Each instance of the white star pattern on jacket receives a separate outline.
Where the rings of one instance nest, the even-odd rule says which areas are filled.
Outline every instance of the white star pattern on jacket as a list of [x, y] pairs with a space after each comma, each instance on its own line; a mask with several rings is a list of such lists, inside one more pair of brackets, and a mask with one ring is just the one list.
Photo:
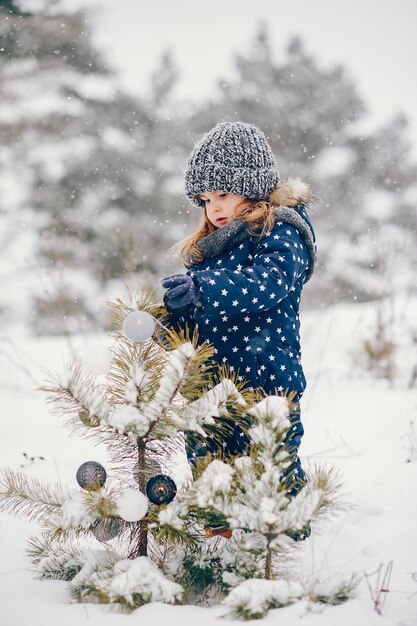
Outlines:
[[262, 386], [267, 393], [288, 390], [293, 390], [302, 393], [305, 387], [305, 379], [301, 365], [299, 335], [299, 302], [305, 275], [309, 265], [309, 255], [301, 234], [294, 226], [278, 221], [272, 230], [260, 239], [256, 236], [248, 237], [237, 246], [217, 257], [207, 258], [187, 271], [198, 287], [202, 306], [179, 318], [180, 324], [187, 323], [191, 331], [197, 326], [199, 334], [199, 341], [210, 343], [214, 346], [216, 362], [225, 363], [251, 386]]

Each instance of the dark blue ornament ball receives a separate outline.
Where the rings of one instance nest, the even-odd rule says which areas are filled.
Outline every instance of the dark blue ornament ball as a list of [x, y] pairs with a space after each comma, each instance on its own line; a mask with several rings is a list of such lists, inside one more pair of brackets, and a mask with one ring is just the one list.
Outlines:
[[170, 503], [174, 499], [177, 492], [177, 488], [173, 479], [164, 474], [159, 474], [154, 476], [147, 482], [146, 491], [147, 496], [151, 503], [158, 505]]

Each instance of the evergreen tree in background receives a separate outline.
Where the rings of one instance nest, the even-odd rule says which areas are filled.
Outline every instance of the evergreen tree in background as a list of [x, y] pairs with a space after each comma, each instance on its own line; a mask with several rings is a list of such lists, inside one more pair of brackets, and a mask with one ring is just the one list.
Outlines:
[[[304, 598], [308, 593], [296, 579], [291, 556], [300, 546], [290, 535], [302, 531], [310, 521], [328, 515], [338, 503], [338, 490], [332, 470], [316, 468], [296, 498], [289, 495], [288, 470], [294, 460], [283, 444], [290, 425], [291, 399], [280, 395], [263, 397], [259, 390], [249, 388], [224, 366], [214, 365], [212, 345], [198, 346], [197, 334], [190, 338], [187, 327], [179, 334], [164, 325], [167, 311], [156, 303], [154, 290], [144, 289], [125, 304], [119, 299], [112, 303], [118, 328], [136, 341], [116, 332], [111, 367], [104, 380], [96, 380], [76, 361], [43, 388], [56, 410], [76, 432], [106, 446], [109, 458], [109, 468], [89, 459], [75, 472], [79, 488], [48, 485], [27, 477], [24, 472], [4, 471], [0, 484], [0, 508], [17, 515], [24, 514], [40, 522], [43, 534], [30, 540], [28, 551], [39, 578], [71, 581], [72, 597], [81, 602], [118, 603], [131, 610], [153, 600], [171, 603], [200, 601], [210, 592], [217, 602], [233, 590], [226, 603], [237, 616], [261, 617], [270, 609]], [[206, 436], [214, 424], [224, 434], [237, 423], [246, 430], [252, 443], [247, 455], [234, 458], [208, 455], [198, 462], [193, 480], [188, 476], [177, 486], [169, 473], [185, 432]], [[254, 610], [255, 601], [248, 601], [248, 584], [255, 594], [262, 590], [262, 610]]]
[[[31, 13], [20, 11], [13, 5], [0, 8], [3, 52], [0, 79], [3, 104], [0, 113], [0, 132], [4, 140], [0, 155], [4, 185], [1, 202], [8, 219], [8, 233], [22, 233], [21, 223], [38, 233], [37, 241], [31, 241], [32, 253], [38, 257], [38, 273], [43, 279], [43, 288], [35, 296], [31, 318], [37, 333], [51, 333], [87, 329], [94, 322], [103, 327], [108, 323], [98, 307], [107, 285], [130, 276], [160, 273], [163, 268], [163, 256], [172, 241], [165, 226], [167, 209], [181, 212], [178, 189], [172, 186], [171, 178], [177, 176], [178, 167], [173, 124], [166, 120], [170, 93], [176, 82], [176, 71], [169, 53], [164, 55], [152, 78], [152, 87], [147, 98], [135, 99], [120, 92], [115, 85], [115, 79], [91, 43], [88, 23], [83, 14], [58, 14], [52, 3], [42, 2], [42, 8]], [[6, 244], [13, 248], [14, 236]], [[33, 257], [28, 271], [33, 271]]]

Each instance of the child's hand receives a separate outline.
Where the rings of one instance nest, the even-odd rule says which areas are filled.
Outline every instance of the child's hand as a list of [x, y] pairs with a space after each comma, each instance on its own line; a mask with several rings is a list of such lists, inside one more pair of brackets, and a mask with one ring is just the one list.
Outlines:
[[164, 297], [164, 302], [168, 309], [172, 311], [177, 311], [183, 307], [192, 305], [197, 306], [201, 306], [198, 290], [190, 276], [182, 274], [174, 274], [161, 279], [161, 286], [168, 289]]
[[188, 275], [184, 274], [174, 274], [162, 278], [160, 282], [163, 288], [172, 288], [181, 284], [187, 284], [191, 279]]

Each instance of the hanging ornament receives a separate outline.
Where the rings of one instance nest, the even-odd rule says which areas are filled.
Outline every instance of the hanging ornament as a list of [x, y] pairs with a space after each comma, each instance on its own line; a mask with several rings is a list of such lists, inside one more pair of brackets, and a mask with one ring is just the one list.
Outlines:
[[93, 428], [99, 426], [100, 422], [100, 421], [98, 417], [94, 415], [90, 415], [89, 411], [86, 409], [81, 409], [78, 414], [80, 420], [85, 426]]
[[164, 474], [159, 474], [152, 477], [148, 482], [146, 486], [146, 491], [149, 501], [158, 505], [169, 503], [174, 499], [177, 491], [176, 485], [173, 479]]
[[123, 325], [123, 332], [126, 337], [132, 341], [137, 342], [145, 342], [152, 336], [155, 330], [155, 321], [152, 315], [144, 311], [134, 311], [125, 318]]
[[119, 534], [122, 527], [122, 523], [119, 519], [113, 518], [106, 518], [102, 519], [98, 519], [91, 525], [90, 530], [95, 537], [100, 541], [104, 542], [109, 541], [113, 539]]
[[145, 482], [153, 476], [161, 473], [161, 467], [159, 463], [156, 459], [152, 458], [146, 458], [145, 463], [145, 470], [139, 470], [139, 463], [136, 463], [133, 469], [133, 477], [138, 484], [140, 481], [140, 476], [143, 471], [145, 478]]
[[136, 489], [128, 489], [120, 494], [116, 501], [118, 515], [127, 522], [135, 522], [141, 520], [146, 514], [148, 507], [148, 500], [144, 494]]
[[102, 465], [94, 461], [89, 461], [82, 464], [77, 471], [76, 478], [79, 485], [84, 489], [90, 491], [99, 490], [105, 483], [107, 476], [105, 469]]

